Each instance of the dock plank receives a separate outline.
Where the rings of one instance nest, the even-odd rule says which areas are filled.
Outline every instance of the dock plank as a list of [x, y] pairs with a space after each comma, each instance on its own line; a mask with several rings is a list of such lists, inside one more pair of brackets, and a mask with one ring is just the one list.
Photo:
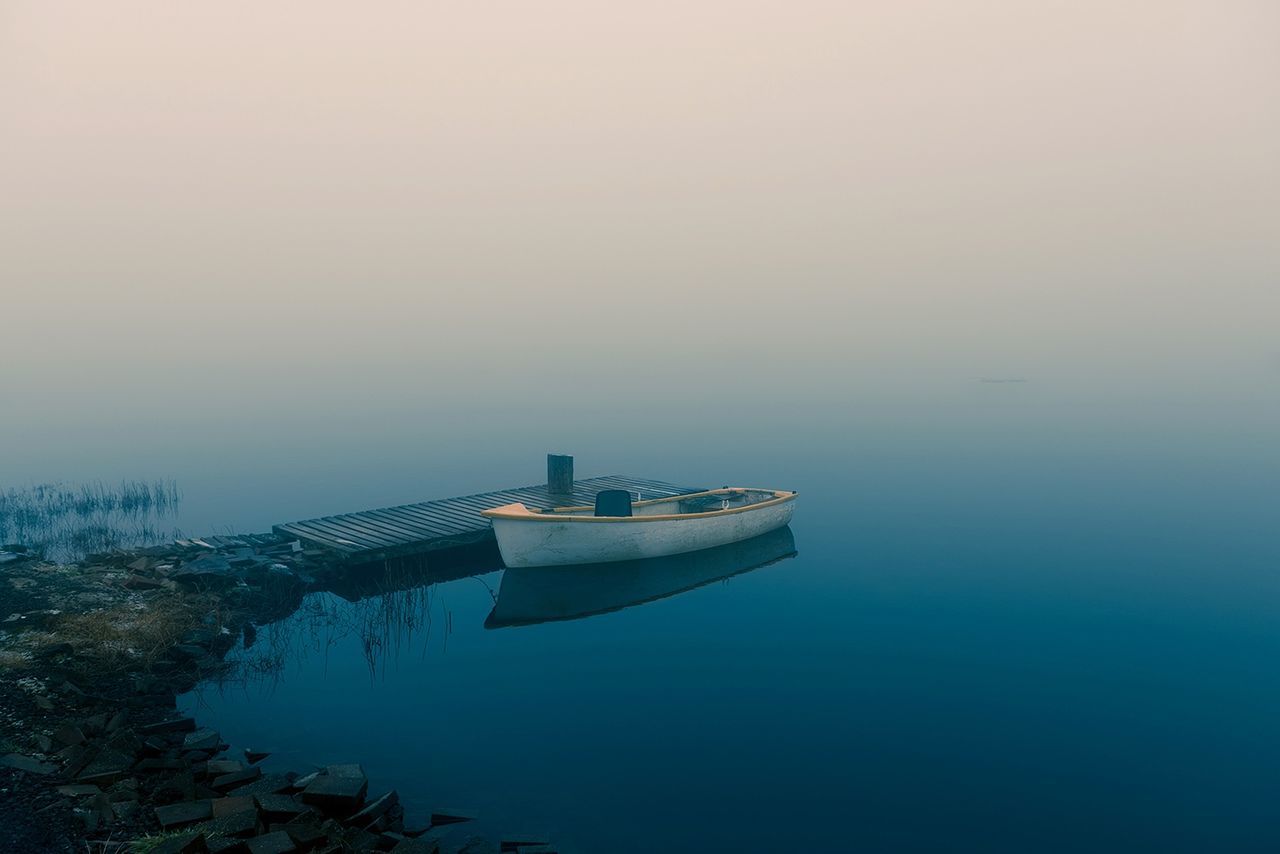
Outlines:
[[[517, 501], [538, 510], [567, 505], [563, 495], [553, 499], [544, 483], [443, 499], [309, 519], [275, 526], [274, 535], [303, 541], [309, 545], [334, 550], [353, 560], [373, 560], [434, 550], [482, 540], [492, 536], [488, 519], [481, 515], [481, 511]], [[575, 481], [570, 505], [591, 505], [597, 492], [606, 489], [625, 489], [648, 499], [700, 492], [702, 488], [686, 487], [655, 480], [614, 475]]]

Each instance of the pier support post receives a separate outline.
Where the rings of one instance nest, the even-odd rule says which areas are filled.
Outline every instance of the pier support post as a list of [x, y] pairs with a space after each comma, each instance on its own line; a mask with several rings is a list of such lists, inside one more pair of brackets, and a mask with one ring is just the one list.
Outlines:
[[571, 496], [573, 492], [573, 457], [568, 455], [547, 454], [547, 480], [548, 492], [554, 496]]

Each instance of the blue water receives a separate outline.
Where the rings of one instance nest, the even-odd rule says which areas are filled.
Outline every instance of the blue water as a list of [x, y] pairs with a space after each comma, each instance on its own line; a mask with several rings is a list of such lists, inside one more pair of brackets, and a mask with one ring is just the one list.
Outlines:
[[[279, 678], [199, 691], [181, 701], [235, 744], [275, 751], [269, 764], [301, 770], [309, 763], [360, 761], [377, 789], [398, 788], [412, 817], [442, 804], [478, 810], [477, 829], [495, 836], [514, 829], [546, 832], [566, 852], [805, 850], [909, 851], [1272, 850], [1279, 844], [1280, 594], [1274, 458], [1207, 444], [1199, 449], [1118, 433], [1111, 439], [939, 434], [924, 429], [860, 446], [834, 430], [789, 437], [788, 451], [770, 454], [767, 430], [707, 455], [693, 448], [656, 459], [623, 458], [612, 470], [681, 481], [739, 482], [801, 491], [793, 531], [796, 556], [676, 595], [581, 619], [485, 629], [502, 578], [499, 570], [419, 590], [417, 625], [399, 628], [371, 671], [358, 632], [333, 629], [369, 618], [381, 605], [320, 594], [303, 610], [331, 609], [328, 620], [304, 612], [260, 633], [291, 646]], [[496, 464], [472, 474], [474, 490], [511, 484]], [[365, 483], [342, 510], [368, 506], [377, 485]]]

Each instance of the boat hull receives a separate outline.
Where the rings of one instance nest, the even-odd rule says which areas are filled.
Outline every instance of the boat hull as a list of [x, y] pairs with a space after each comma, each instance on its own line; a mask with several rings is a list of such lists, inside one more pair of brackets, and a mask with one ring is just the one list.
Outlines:
[[792, 496], [788, 499], [745, 508], [738, 512], [695, 514], [683, 517], [635, 517], [614, 519], [492, 518], [494, 534], [505, 564], [509, 567], [528, 567], [604, 563], [662, 557], [707, 549], [753, 538], [788, 525], [792, 517], [795, 502]]

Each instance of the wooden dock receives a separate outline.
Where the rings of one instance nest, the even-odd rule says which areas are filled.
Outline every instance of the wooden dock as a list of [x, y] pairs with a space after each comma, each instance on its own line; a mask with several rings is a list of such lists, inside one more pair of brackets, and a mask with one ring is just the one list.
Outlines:
[[542, 484], [326, 517], [274, 526], [277, 535], [301, 540], [307, 545], [334, 550], [353, 560], [372, 561], [476, 543], [492, 536], [489, 520], [480, 514], [482, 510], [517, 502], [542, 511], [557, 506], [593, 505], [597, 491], [609, 489], [623, 489], [640, 494], [643, 500], [705, 491], [701, 488], [685, 487], [654, 480], [620, 476], [599, 477], [573, 481], [571, 457], [558, 459], [570, 459], [567, 480], [559, 469], [549, 481], [559, 487], [554, 495], [546, 484]]

